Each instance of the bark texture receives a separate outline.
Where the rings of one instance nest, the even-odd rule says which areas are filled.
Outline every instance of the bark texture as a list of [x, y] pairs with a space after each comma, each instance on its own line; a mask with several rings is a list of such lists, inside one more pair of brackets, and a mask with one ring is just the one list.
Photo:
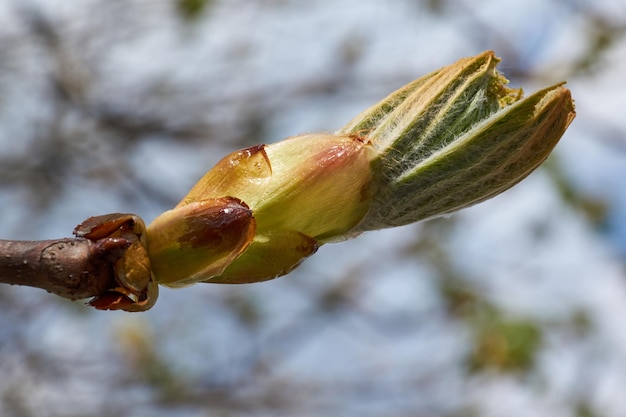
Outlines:
[[35, 241], [18, 241], [0, 240], [0, 282], [17, 285], [23, 285], [40, 288], [59, 296], [73, 300], [95, 297], [103, 294], [115, 284], [113, 265], [124, 253], [130, 242], [124, 239], [110, 239], [95, 241], [82, 238], [66, 238], [66, 239]]
[[108, 310], [145, 311], [153, 306], [158, 296], [158, 285], [152, 276], [149, 258], [146, 247], [145, 224], [141, 218], [133, 214], [121, 213], [113, 213], [105, 215], [90, 217], [75, 228], [74, 234], [77, 238], [37, 241], [18, 241], [0, 240], [0, 283], [37, 287], [59, 296], [73, 300], [91, 298], [89, 304], [97, 309]]

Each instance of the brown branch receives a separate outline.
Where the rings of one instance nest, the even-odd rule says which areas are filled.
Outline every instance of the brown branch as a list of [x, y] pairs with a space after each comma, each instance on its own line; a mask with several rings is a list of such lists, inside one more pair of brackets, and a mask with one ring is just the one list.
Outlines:
[[114, 284], [114, 277], [111, 265], [123, 255], [125, 249], [129, 246], [130, 242], [120, 239], [110, 239], [107, 243], [80, 238], [69, 238], [67, 239], [36, 241], [18, 241], [0, 240], [0, 282], [16, 285], [22, 285], [40, 288], [52, 293], [72, 300], [83, 299], [100, 295]]
[[154, 303], [158, 295], [158, 287], [151, 275], [150, 264], [145, 247], [145, 225], [139, 217], [131, 214], [114, 213], [107, 215], [89, 218], [79, 225], [73, 233], [78, 237], [54, 240], [32, 241], [20, 241], [0, 240], [0, 283], [29, 286], [43, 289], [56, 295], [73, 300], [94, 297], [89, 304], [99, 309], [122, 309], [128, 311], [143, 311], [149, 309]]

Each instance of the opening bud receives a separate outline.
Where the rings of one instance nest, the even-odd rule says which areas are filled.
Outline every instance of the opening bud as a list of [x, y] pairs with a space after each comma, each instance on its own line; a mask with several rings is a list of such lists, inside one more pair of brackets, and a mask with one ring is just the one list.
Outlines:
[[490, 50], [475, 57], [465, 58], [420, 78], [393, 93], [358, 116], [337, 133], [344, 134], [368, 131], [368, 138], [379, 154], [380, 186], [367, 216], [357, 229], [363, 231], [398, 226], [446, 214], [488, 199], [510, 188], [528, 175], [546, 159], [575, 116], [571, 93], [560, 84], [542, 90], [524, 99], [521, 90], [506, 88], [507, 80], [495, 70], [499, 60]]

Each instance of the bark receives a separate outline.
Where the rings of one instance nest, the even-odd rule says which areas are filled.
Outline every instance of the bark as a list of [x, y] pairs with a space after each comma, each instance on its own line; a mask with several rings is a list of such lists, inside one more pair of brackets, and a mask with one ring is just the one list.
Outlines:
[[18, 241], [0, 240], [0, 283], [37, 287], [59, 296], [73, 300], [95, 297], [103, 294], [115, 284], [113, 265], [121, 257], [130, 243], [123, 239], [111, 239], [96, 241], [80, 238], [65, 238], [67, 239], [36, 241]]
[[153, 306], [158, 296], [158, 286], [151, 273], [150, 262], [146, 248], [145, 225], [142, 219], [133, 214], [114, 213], [106, 215], [91, 217], [77, 226], [74, 231], [75, 238], [38, 241], [18, 241], [0, 240], [0, 283], [37, 287], [59, 296], [73, 300], [93, 297], [89, 304], [98, 309], [108, 310], [145, 311]]

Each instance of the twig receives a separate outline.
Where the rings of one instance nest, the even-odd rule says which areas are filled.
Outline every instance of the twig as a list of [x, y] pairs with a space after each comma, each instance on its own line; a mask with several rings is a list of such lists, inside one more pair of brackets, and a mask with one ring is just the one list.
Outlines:
[[139, 217], [131, 214], [115, 213], [89, 218], [76, 227], [74, 234], [78, 237], [54, 240], [32, 241], [22, 241], [0, 240], [0, 283], [29, 286], [43, 289], [56, 295], [73, 300], [93, 297], [89, 304], [98, 309], [120, 309], [128, 311], [143, 311], [152, 307], [158, 295], [158, 287], [152, 276], [145, 241], [145, 225]]
[[67, 239], [36, 241], [20, 241], [0, 240], [0, 282], [17, 285], [22, 285], [40, 288], [57, 295], [73, 300], [89, 298], [101, 295], [114, 285], [115, 280], [112, 265], [123, 255], [125, 250], [131, 244], [125, 239], [109, 239], [106, 243], [82, 238], [65, 238]]

